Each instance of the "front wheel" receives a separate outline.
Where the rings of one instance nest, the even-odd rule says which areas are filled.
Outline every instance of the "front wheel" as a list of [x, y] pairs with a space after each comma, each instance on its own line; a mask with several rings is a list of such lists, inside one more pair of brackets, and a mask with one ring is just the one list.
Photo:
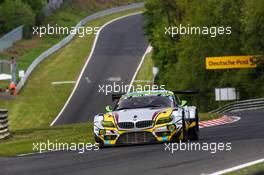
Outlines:
[[98, 145], [100, 148], [104, 146], [104, 144], [102, 140], [97, 136], [95, 134], [95, 141]]

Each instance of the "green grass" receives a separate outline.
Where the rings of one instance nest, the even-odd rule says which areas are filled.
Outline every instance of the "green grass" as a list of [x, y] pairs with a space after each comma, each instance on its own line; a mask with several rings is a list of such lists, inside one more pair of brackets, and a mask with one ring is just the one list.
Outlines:
[[212, 113], [199, 113], [199, 117], [200, 121], [205, 121], [219, 118], [223, 116], [222, 114]]
[[152, 58], [152, 52], [151, 52], [147, 54], [141, 67], [136, 77], [136, 80], [145, 80], [152, 81], [153, 79], [152, 69], [154, 65]]
[[133, 85], [135, 88], [134, 90], [140, 89], [141, 90], [150, 90], [153, 84], [153, 79], [152, 68], [154, 65], [152, 58], [152, 52], [149, 53], [145, 55], [147, 56], [144, 59], [144, 60], [143, 64], [142, 64], [140, 69], [136, 76], [135, 81], [134, 80]]
[[264, 174], [264, 163], [259, 163], [261, 164], [257, 164], [246, 168], [244, 168], [240, 170], [225, 174], [226, 175], [257, 175], [258, 172], [260, 174], [258, 175]]
[[14, 156], [20, 154], [35, 152], [39, 152], [37, 150], [33, 150], [33, 144], [40, 143], [47, 143], [47, 141], [54, 143], [94, 143], [92, 128], [92, 123], [86, 124], [80, 124], [70, 125], [51, 127], [32, 129], [26, 129], [13, 131], [8, 139], [0, 141], [0, 156]]
[[[11, 130], [18, 129], [23, 129], [45, 127], [49, 125], [59, 112], [64, 104], [73, 88], [74, 84], [54, 85], [50, 84], [55, 81], [68, 81], [76, 80], [90, 52], [93, 41], [94, 41], [95, 35], [89, 35], [82, 38], [76, 37], [73, 41], [41, 63], [29, 78], [26, 85], [16, 99], [7, 101], [1, 100], [0, 105], [1, 108], [7, 108], [9, 111], [9, 117]], [[89, 26], [101, 26], [108, 21], [117, 17], [142, 10], [143, 9], [137, 9], [111, 15], [93, 21], [89, 23]]]

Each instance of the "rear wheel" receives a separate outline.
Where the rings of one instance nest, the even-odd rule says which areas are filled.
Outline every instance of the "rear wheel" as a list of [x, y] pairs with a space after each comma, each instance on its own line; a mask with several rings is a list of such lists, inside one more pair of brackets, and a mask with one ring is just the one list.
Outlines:
[[199, 138], [199, 122], [198, 111], [196, 110], [195, 120], [191, 121], [194, 122], [195, 122], [196, 125], [188, 130], [188, 139], [191, 140], [198, 140]]
[[182, 129], [183, 139], [182, 137], [183, 141], [187, 141], [188, 139], [188, 132], [186, 128], [186, 123], [184, 122], [186, 122], [185, 118], [185, 114], [183, 110], [182, 117]]

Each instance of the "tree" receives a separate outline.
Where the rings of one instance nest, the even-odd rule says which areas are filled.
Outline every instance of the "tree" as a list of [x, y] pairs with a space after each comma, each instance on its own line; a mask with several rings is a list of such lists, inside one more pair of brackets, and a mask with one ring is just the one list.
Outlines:
[[[264, 63], [258, 63], [258, 69], [230, 70], [221, 70], [211, 71], [205, 70], [205, 57], [212, 56], [245, 55], [263, 55], [264, 49], [264, 0], [239, 0], [235, 1], [231, 0], [199, 0], [195, 1], [185, 0], [147, 0], [145, 16], [146, 20], [145, 31], [154, 49], [153, 57], [155, 65], [160, 68], [160, 73], [158, 79], [159, 83], [165, 85], [169, 89], [183, 89], [196, 88], [200, 90], [200, 94], [198, 98], [190, 98], [191, 103], [199, 106], [202, 111], [210, 110], [218, 105], [214, 101], [214, 87], [236, 87], [240, 92], [242, 99], [255, 98], [264, 96]], [[210, 37], [210, 35], [198, 35], [194, 34], [182, 35], [178, 35], [172, 38], [168, 35], [164, 35], [164, 27], [174, 26], [179, 27], [180, 24], [184, 26], [213, 27], [232, 27], [230, 35], [219, 35], [215, 37]], [[256, 86], [260, 88], [256, 92]]]
[[43, 9], [47, 4], [47, 0], [22, 0], [22, 1], [30, 6], [32, 11], [35, 13], [35, 19], [38, 26], [42, 21], [44, 17]]
[[3, 33], [1, 34], [8, 32], [13, 29], [21, 25], [25, 25], [27, 27], [34, 24], [35, 20], [34, 21], [35, 16], [30, 7], [26, 4], [25, 4], [20, 0], [5, 0], [3, 4], [1, 4], [0, 9], [0, 20], [2, 24], [1, 23], [0, 29], [0, 33]]

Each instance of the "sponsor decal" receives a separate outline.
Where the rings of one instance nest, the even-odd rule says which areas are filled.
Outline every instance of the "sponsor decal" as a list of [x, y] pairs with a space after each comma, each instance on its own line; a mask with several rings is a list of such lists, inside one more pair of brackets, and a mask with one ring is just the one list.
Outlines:
[[256, 68], [257, 66], [257, 56], [225, 56], [221, 57], [206, 57], [206, 69], [210, 70], [213, 69], [228, 69], [245, 68]]

